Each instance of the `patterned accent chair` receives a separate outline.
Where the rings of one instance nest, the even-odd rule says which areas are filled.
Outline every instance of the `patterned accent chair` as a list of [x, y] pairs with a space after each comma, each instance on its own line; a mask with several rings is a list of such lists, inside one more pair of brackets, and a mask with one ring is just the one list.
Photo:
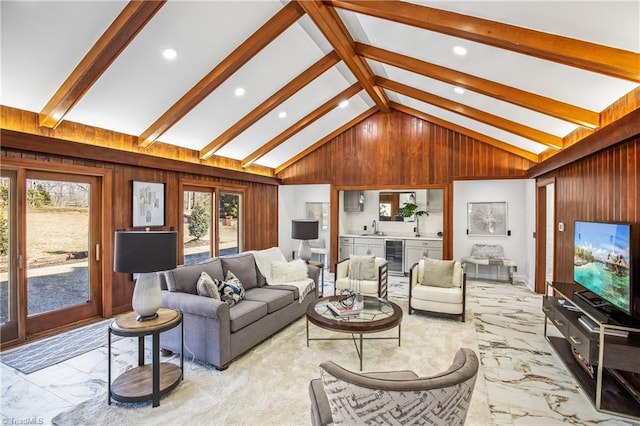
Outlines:
[[463, 425], [467, 415], [479, 367], [478, 357], [471, 349], [461, 348], [456, 353], [453, 362], [447, 371], [428, 377], [420, 377], [411, 371], [400, 371], [360, 374], [349, 371], [330, 361], [320, 364], [321, 378], [312, 380], [309, 387], [311, 403], [311, 421], [314, 426], [333, 424], [402, 424]]
[[386, 259], [372, 255], [352, 255], [352, 256], [337, 263], [335, 270], [334, 294], [338, 294], [341, 290], [345, 289], [358, 290], [353, 286], [357, 283], [353, 278], [364, 277], [359, 281], [360, 291], [363, 295], [383, 298], [387, 299], [388, 275], [388, 264]]

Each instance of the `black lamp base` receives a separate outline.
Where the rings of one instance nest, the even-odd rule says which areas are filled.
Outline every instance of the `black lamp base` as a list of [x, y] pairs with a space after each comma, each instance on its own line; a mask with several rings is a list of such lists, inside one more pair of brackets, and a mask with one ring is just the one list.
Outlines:
[[136, 319], [137, 321], [142, 322], [152, 320], [158, 318], [158, 314], [157, 312], [151, 315], [145, 316], [138, 315]]

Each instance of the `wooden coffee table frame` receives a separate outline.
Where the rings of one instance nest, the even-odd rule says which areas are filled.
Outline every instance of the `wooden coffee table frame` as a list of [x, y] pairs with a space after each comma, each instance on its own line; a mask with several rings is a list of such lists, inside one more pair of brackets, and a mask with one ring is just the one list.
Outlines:
[[[401, 343], [401, 322], [403, 314], [401, 307], [391, 301], [385, 300], [378, 302], [377, 298], [368, 296], [364, 296], [364, 301], [380, 303], [384, 303], [390, 306], [393, 310], [392, 314], [383, 318], [369, 321], [350, 321], [333, 316], [324, 315], [316, 311], [316, 307], [319, 303], [323, 303], [330, 300], [337, 300], [336, 295], [319, 299], [308, 306], [306, 318], [306, 331], [307, 347], [309, 347], [309, 342], [315, 340], [353, 340], [359, 359], [361, 372], [363, 367], [363, 340], [397, 340], [400, 347]], [[325, 337], [327, 338], [310, 337], [309, 328], [309, 322], [321, 328], [332, 331], [351, 334], [351, 337]], [[367, 334], [385, 331], [398, 326], [398, 333], [397, 337], [370, 337], [364, 338], [363, 335]], [[356, 341], [356, 335], [360, 336]]]
[[[158, 312], [159, 317], [152, 320], [141, 322], [136, 321], [137, 314], [133, 312], [124, 315], [115, 320], [109, 327], [108, 332], [108, 402], [110, 406], [112, 398], [121, 402], [136, 402], [152, 400], [152, 407], [160, 406], [160, 398], [178, 385], [183, 378], [184, 364], [184, 327], [182, 313], [176, 310], [160, 308]], [[111, 334], [127, 337], [138, 337], [138, 367], [125, 371], [111, 383]], [[171, 329], [179, 325], [181, 326], [182, 346], [179, 366], [172, 363], [160, 362], [159, 356], [160, 350], [159, 337], [160, 333]], [[144, 338], [147, 334], [152, 336], [152, 365], [145, 365], [145, 347]]]

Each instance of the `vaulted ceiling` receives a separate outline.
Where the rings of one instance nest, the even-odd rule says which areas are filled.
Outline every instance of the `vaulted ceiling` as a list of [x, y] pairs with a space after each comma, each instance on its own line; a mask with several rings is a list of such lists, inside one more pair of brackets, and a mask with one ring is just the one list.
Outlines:
[[[376, 112], [396, 110], [426, 118], [533, 161], [545, 150], [563, 150], [563, 137], [580, 127], [595, 131], [600, 125], [600, 112], [640, 84], [640, 1], [631, 1], [293, 1], [1, 1], [1, 104], [39, 113], [41, 127], [54, 127], [65, 120], [134, 135], [143, 147], [159, 142], [197, 150], [203, 160], [215, 155], [239, 160], [244, 167], [254, 164], [281, 170], [339, 131]], [[176, 57], [168, 60], [162, 54], [170, 48]]]

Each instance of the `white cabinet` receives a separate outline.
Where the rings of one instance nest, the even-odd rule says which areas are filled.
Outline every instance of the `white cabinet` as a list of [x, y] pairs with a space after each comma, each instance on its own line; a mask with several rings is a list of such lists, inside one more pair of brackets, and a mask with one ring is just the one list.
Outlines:
[[364, 192], [356, 190], [352, 190], [348, 191], [344, 191], [344, 203], [343, 210], [346, 212], [358, 212], [363, 211], [364, 207]]
[[354, 238], [354, 253], [357, 255], [374, 255], [377, 257], [385, 257], [384, 243], [384, 239], [378, 238]]
[[405, 273], [409, 272], [410, 268], [424, 256], [435, 259], [442, 259], [443, 249], [443, 245], [441, 240], [415, 240], [405, 240], [405, 245], [404, 268]]
[[427, 211], [434, 212], [443, 211], [443, 189], [428, 189], [427, 192]]
[[365, 238], [341, 236], [339, 239], [339, 261], [350, 257], [351, 254], [360, 255], [374, 255], [377, 257], [384, 257], [384, 239], [378, 238]]
[[351, 257], [349, 256], [354, 253], [353, 240], [355, 240], [351, 237], [339, 237], [339, 252], [338, 261]]

